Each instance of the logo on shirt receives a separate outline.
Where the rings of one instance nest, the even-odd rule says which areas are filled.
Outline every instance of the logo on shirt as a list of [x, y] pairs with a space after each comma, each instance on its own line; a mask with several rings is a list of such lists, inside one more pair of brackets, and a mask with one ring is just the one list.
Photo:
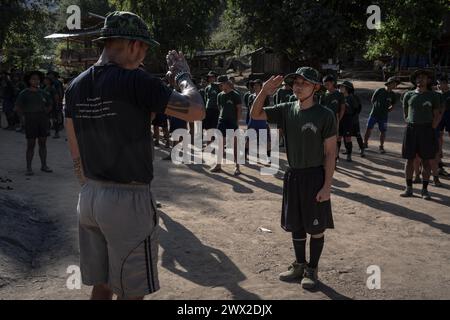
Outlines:
[[331, 102], [332, 105], [336, 105], [340, 102], [338, 100], [334, 100]]
[[319, 223], [318, 219], [315, 219], [313, 223], [314, 226], [318, 226], [319, 224]]
[[423, 103], [423, 107], [432, 107], [432, 103], [429, 101], [425, 101], [427, 102]]
[[228, 100], [227, 99], [226, 104], [232, 104], [235, 103], [231, 100]]
[[315, 133], [316, 133], [318, 129], [317, 128], [314, 124], [310, 122], [310, 123], [305, 124], [302, 128], [302, 132], [303, 132], [309, 129], [310, 130], [314, 132]]

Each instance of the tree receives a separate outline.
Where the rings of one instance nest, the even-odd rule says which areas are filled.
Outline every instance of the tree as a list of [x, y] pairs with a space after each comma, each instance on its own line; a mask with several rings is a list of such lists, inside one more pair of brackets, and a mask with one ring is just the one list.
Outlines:
[[161, 43], [160, 53], [164, 54], [171, 49], [177, 49], [187, 53], [193, 53], [197, 50], [204, 47], [208, 42], [211, 32], [213, 20], [222, 5], [222, 1], [198, 0], [150, 0], [146, 1], [130, 0], [111, 0], [111, 4], [115, 5], [119, 9], [133, 12], [141, 16], [148, 24], [156, 40]]
[[338, 49], [348, 42], [354, 43], [364, 39], [363, 25], [365, 28], [366, 8], [371, 1], [355, 1], [318, 0], [314, 1], [304, 0], [297, 1], [289, 0], [264, 1], [260, 0], [228, 0], [228, 11], [241, 13], [235, 20], [239, 22], [233, 25], [246, 26], [239, 31], [241, 41], [252, 44], [258, 47], [263, 46], [272, 47], [275, 51], [287, 53], [292, 59], [301, 60], [308, 60], [316, 63], [330, 57], [335, 57]]
[[52, 53], [52, 44], [47, 42], [42, 38], [53, 28], [54, 14], [51, 10], [51, 1], [47, 0], [37, 0], [33, 1], [19, 0], [7, 0], [0, 3], [0, 22], [0, 50], [4, 58], [2, 62], [9, 67], [18, 66], [23, 69], [38, 67]]
[[367, 42], [367, 50], [366, 57], [370, 59], [375, 59], [384, 55], [400, 56], [403, 54], [428, 54], [431, 48], [432, 41], [440, 39], [444, 16], [450, 12], [450, 3], [446, 0], [421, 1], [415, 0], [391, 1], [384, 0], [381, 5], [382, 9], [384, 13], [380, 29], [373, 33], [369, 38]]

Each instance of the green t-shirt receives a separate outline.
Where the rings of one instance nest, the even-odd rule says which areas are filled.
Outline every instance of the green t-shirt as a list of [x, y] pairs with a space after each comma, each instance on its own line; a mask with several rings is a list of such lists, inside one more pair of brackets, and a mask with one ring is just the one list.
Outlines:
[[241, 96], [234, 90], [226, 94], [223, 92], [219, 93], [217, 97], [217, 104], [220, 110], [220, 114], [219, 119], [232, 123], [237, 125], [238, 123], [237, 106], [242, 104]]
[[369, 117], [373, 117], [379, 120], [387, 120], [389, 113], [389, 108], [395, 105], [397, 101], [397, 97], [395, 93], [391, 91], [391, 93], [384, 88], [380, 88], [375, 91], [373, 95], [371, 100], [372, 104], [372, 109]]
[[198, 91], [202, 98], [202, 101], [203, 99], [205, 106], [206, 104], [206, 96], [205, 89], [201, 89]]
[[450, 89], [449, 91], [441, 93], [441, 104], [444, 109], [445, 107], [445, 111], [450, 112]]
[[317, 104], [310, 108], [305, 110], [301, 110], [298, 102], [290, 102], [286, 103], [264, 108], [269, 123], [277, 123], [283, 130], [285, 137], [288, 161], [291, 168], [298, 169], [324, 166], [324, 140], [337, 135], [336, 118], [332, 111], [325, 107]]
[[277, 90], [277, 91], [274, 98], [274, 103], [275, 105], [289, 102], [292, 95], [293, 95], [293, 91], [291, 89], [287, 89], [281, 88]]
[[327, 92], [323, 94], [320, 98], [320, 104], [330, 109], [331, 110], [337, 115], [339, 114], [341, 106], [345, 104], [345, 99], [342, 93], [337, 90], [336, 90], [332, 92], [331, 93], [327, 91]]
[[39, 113], [43, 112], [46, 113], [48, 108], [52, 105], [51, 97], [43, 90], [39, 89], [36, 91], [32, 91], [29, 89], [24, 89], [19, 95], [15, 103], [22, 109], [23, 113]]
[[43, 89], [46, 94], [47, 94], [49, 99], [50, 99], [52, 106], [53, 107], [55, 107], [56, 103], [55, 96], [56, 95], [58, 94], [57, 89], [52, 86], [50, 87], [44, 87]]
[[216, 109], [218, 108], [217, 101], [217, 97], [220, 92], [220, 89], [218, 85], [214, 83], [212, 83], [206, 87], [205, 92], [206, 108], [212, 108]]
[[428, 91], [421, 93], [417, 91], [410, 91], [405, 94], [403, 101], [404, 114], [405, 114], [407, 123], [416, 124], [430, 124], [433, 122], [434, 114], [434, 110], [441, 108], [441, 98], [439, 94], [432, 91]]

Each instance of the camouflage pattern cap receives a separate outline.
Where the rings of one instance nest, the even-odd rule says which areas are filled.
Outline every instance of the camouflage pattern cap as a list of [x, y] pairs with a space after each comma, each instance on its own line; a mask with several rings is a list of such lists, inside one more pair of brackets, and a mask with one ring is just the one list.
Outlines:
[[132, 40], [138, 40], [146, 43], [149, 45], [159, 45], [159, 43], [153, 39], [145, 22], [137, 15], [133, 13], [129, 12], [120, 11], [116, 11], [109, 14], [108, 15], [105, 20], [104, 26], [101, 30], [101, 37], [94, 40], [95, 41], [100, 41], [113, 38], [120, 38]]

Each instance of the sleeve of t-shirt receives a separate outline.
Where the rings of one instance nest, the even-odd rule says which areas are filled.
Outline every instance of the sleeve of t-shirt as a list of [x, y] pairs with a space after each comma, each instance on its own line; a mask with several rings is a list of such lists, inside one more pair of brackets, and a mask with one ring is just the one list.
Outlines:
[[336, 118], [332, 112], [331, 110], [327, 110], [327, 116], [326, 116], [324, 121], [325, 121], [322, 131], [322, 136], [324, 140], [325, 140], [332, 137], [337, 135], [337, 129]]
[[372, 104], [375, 102], [379, 94], [380, 90], [381, 89], [377, 89], [374, 93], [371, 100]]
[[279, 104], [272, 106], [268, 107], [264, 107], [263, 110], [265, 111], [268, 123], [272, 123], [276, 124], [281, 127], [282, 127], [283, 121], [283, 109], [287, 107], [288, 103], [282, 103], [284, 104]]
[[404, 96], [403, 98], [403, 102], [404, 116], [407, 117], [409, 112], [409, 97], [410, 95], [408, 91]]
[[171, 95], [173, 90], [167, 86], [158, 78], [153, 77], [143, 71], [139, 70], [135, 78], [134, 85], [134, 91], [137, 104], [140, 107], [148, 110], [154, 113], [164, 113], [169, 101]]

